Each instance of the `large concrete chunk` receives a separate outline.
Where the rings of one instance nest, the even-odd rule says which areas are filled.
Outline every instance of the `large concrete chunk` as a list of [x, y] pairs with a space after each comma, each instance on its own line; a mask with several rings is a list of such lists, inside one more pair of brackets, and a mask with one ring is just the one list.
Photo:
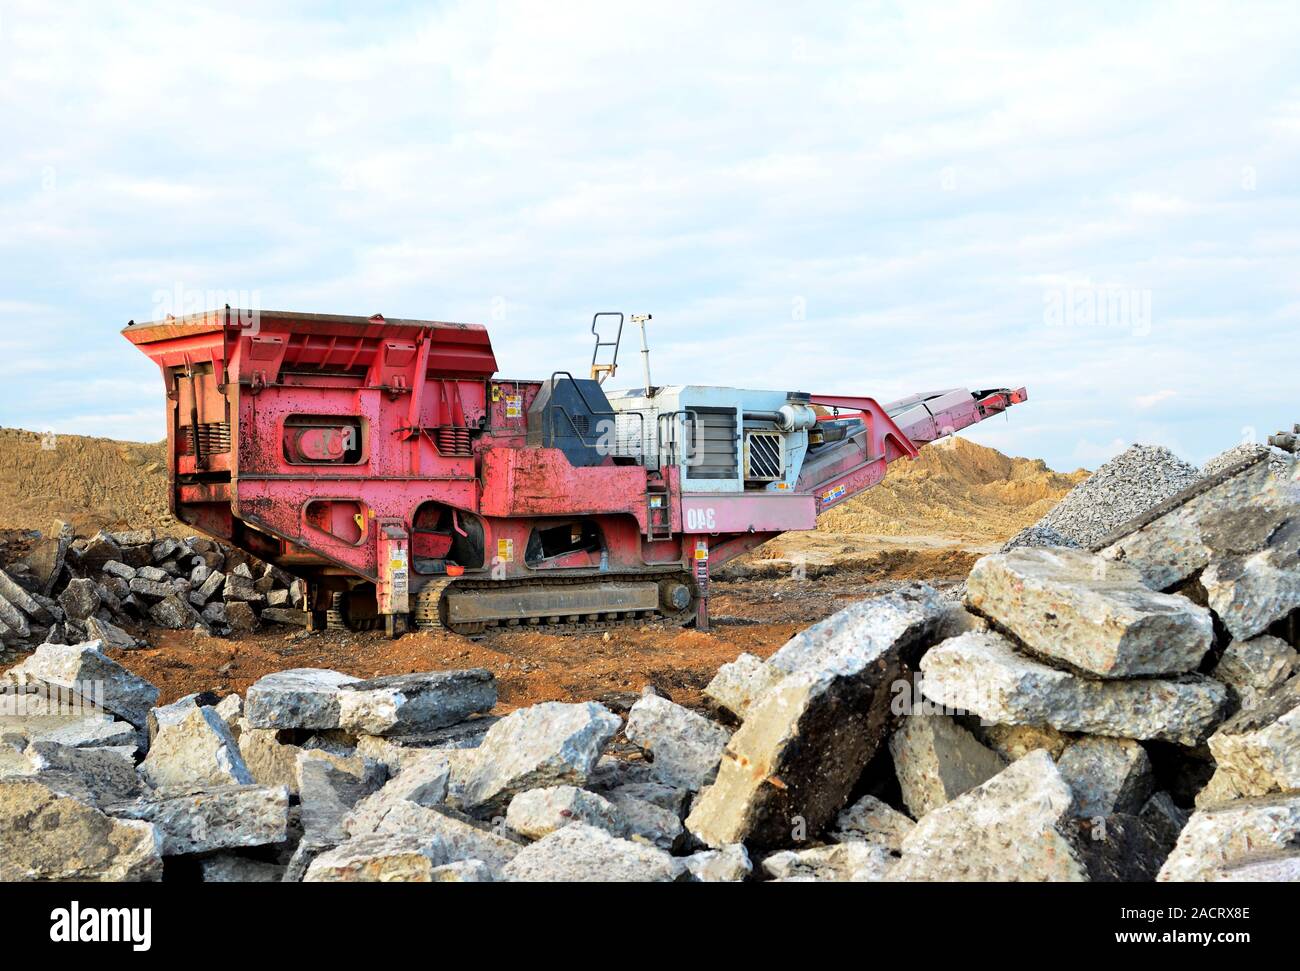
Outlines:
[[223, 719], [210, 707], [195, 707], [179, 721], [170, 720], [161, 725], [145, 759], [140, 766], [140, 774], [154, 787], [195, 785], [202, 786], [239, 785], [253, 784], [254, 778], [241, 756], [240, 748]]
[[453, 788], [459, 807], [481, 813], [503, 809], [511, 796], [528, 789], [560, 784], [583, 784], [609, 742], [621, 727], [621, 720], [598, 703], [570, 704], [549, 702], [517, 710], [492, 726], [477, 749], [467, 750], [473, 755], [453, 768]]
[[508, 880], [520, 882], [668, 882], [677, 880], [684, 869], [669, 854], [644, 844], [615, 837], [600, 829], [578, 823], [560, 829], [523, 849], [504, 867], [503, 876]]
[[1232, 691], [1242, 709], [1255, 708], [1261, 699], [1300, 670], [1300, 654], [1282, 639], [1269, 635], [1262, 635], [1245, 641], [1233, 641], [1227, 646], [1212, 673], [1213, 678], [1226, 684]]
[[511, 800], [506, 816], [506, 824], [515, 832], [529, 839], [539, 839], [567, 825], [582, 823], [603, 829], [614, 835], [623, 836], [627, 825], [616, 806], [601, 796], [573, 786], [558, 786], [529, 790], [518, 794]]
[[28, 658], [5, 674], [6, 679], [16, 684], [47, 683], [73, 691], [89, 704], [101, 707], [140, 728], [145, 726], [149, 710], [157, 703], [158, 689], [147, 681], [135, 675], [102, 653], [100, 641], [73, 645], [43, 644]]
[[714, 850], [705, 850], [686, 857], [681, 861], [694, 882], [741, 882], [748, 878], [752, 871], [753, 867], [745, 847], [741, 843]]
[[285, 866], [239, 856], [234, 853], [220, 853], [214, 856], [205, 858], [200, 862], [201, 877], [203, 882], [220, 883], [245, 883], [282, 882], [286, 870]]
[[339, 726], [348, 732], [377, 736], [414, 734], [442, 728], [464, 720], [474, 714], [487, 711], [496, 705], [497, 693], [495, 677], [485, 668], [388, 676], [344, 684], [339, 694], [340, 711]]
[[879, 882], [888, 879], [890, 871], [897, 861], [883, 846], [865, 841], [849, 841], [827, 846], [774, 853], [763, 860], [762, 869], [771, 879], [787, 881], [851, 882]]
[[1074, 806], [1073, 793], [1046, 752], [1036, 750], [985, 783], [923, 817], [902, 842], [902, 857], [892, 874], [894, 879], [936, 881], [1087, 881], [1088, 870], [1066, 828]]
[[750, 707], [760, 695], [784, 677], [784, 673], [767, 665], [763, 660], [752, 654], [742, 653], [732, 662], [722, 665], [715, 676], [703, 690], [704, 696], [724, 711], [742, 720]]
[[835, 842], [862, 841], [875, 844], [895, 853], [900, 852], [903, 840], [916, 824], [912, 819], [873, 796], [865, 795], [838, 815], [826, 837]]
[[15, 774], [28, 774], [62, 793], [97, 807], [113, 802], [134, 797], [142, 793], [143, 786], [132, 756], [128, 750], [112, 748], [77, 748], [46, 741], [36, 741], [29, 743], [21, 756], [28, 764]]
[[906, 718], [890, 740], [889, 747], [905, 804], [912, 815], [918, 818], [1001, 772], [1006, 765], [999, 755], [983, 745], [968, 731], [956, 723], [950, 716], [914, 714]]
[[520, 852], [522, 846], [483, 823], [477, 822], [445, 808], [431, 808], [404, 800], [395, 800], [383, 806], [370, 806], [366, 800], [346, 820], [346, 830], [353, 838], [370, 834], [408, 834], [438, 840], [446, 862], [473, 859], [483, 861], [496, 875]]
[[1139, 813], [1154, 789], [1151, 761], [1144, 748], [1135, 740], [1098, 737], [1085, 737], [1069, 745], [1058, 760], [1058, 768], [1076, 796], [1076, 815], [1087, 818]]
[[981, 558], [972, 570], [967, 583], [967, 602], [1022, 640], [1032, 651], [1105, 678], [1178, 674], [1195, 670], [1213, 641], [1213, 624], [1208, 611], [1183, 597], [1155, 592], [1144, 586], [1140, 572], [1131, 566], [1073, 549], [1018, 548], [1010, 552]]
[[1300, 503], [1296, 503], [1291, 519], [1270, 536], [1265, 547], [1257, 552], [1216, 555], [1201, 575], [1201, 583], [1206, 591], [1208, 604], [1234, 638], [1245, 640], [1263, 633], [1270, 625], [1300, 608]]
[[608, 792], [608, 799], [616, 808], [624, 823], [623, 835], [630, 839], [647, 842], [662, 849], [671, 851], [678, 845], [683, 835], [683, 827], [680, 815], [676, 812], [630, 794], [624, 786]]
[[338, 672], [325, 669], [302, 668], [282, 671], [265, 676], [249, 687], [245, 699], [245, 717], [250, 727], [260, 729], [330, 729], [339, 727], [341, 704], [339, 695], [342, 686], [360, 680]]
[[1292, 850], [1262, 855], [1216, 869], [1205, 878], [1210, 881], [1222, 882], [1300, 883], [1300, 847]]
[[760, 698], [727, 745], [716, 781], [700, 793], [687, 820], [687, 830], [711, 848], [741, 842], [761, 847], [787, 845], [797, 823], [811, 833], [819, 831], [842, 807], [855, 781], [886, 735], [890, 719], [890, 685], [903, 674], [897, 651], [883, 646], [875, 656], [854, 655], [824, 671], [807, 671], [789, 675]]
[[1211, 879], [1217, 870], [1242, 862], [1269, 851], [1286, 851], [1300, 845], [1300, 792], [1239, 800], [1199, 810], [1194, 813], [1180, 834], [1177, 844], [1161, 869], [1157, 879], [1163, 882], [1196, 881]]
[[1203, 800], [1198, 796], [1197, 805], [1220, 801], [1223, 797], [1256, 796], [1279, 791], [1300, 790], [1300, 677], [1296, 677], [1275, 690], [1254, 708], [1242, 711], [1222, 725], [1209, 739], [1208, 745], [1216, 763], [1216, 773], [1208, 788], [1212, 792]]
[[38, 539], [25, 559], [43, 596], [50, 596], [63, 570], [68, 549], [74, 537], [73, 530], [69, 523], [57, 522], [53, 535]]
[[0, 596], [32, 619], [43, 624], [51, 623], [55, 619], [52, 611], [35, 598], [22, 586], [18, 583], [4, 570], [0, 568]]
[[147, 821], [155, 825], [162, 835], [162, 855], [178, 855], [241, 847], [281, 843], [287, 838], [289, 797], [287, 788], [250, 785], [230, 785], [213, 787], [183, 787], [160, 790], [135, 800], [105, 806], [105, 811], [114, 817]]
[[1051, 725], [1059, 730], [1134, 739], [1159, 739], [1190, 746], [1202, 743], [1227, 712], [1228, 690], [1218, 682], [1202, 675], [1185, 675], [1172, 679], [1088, 680], [1019, 655], [1005, 638], [993, 633], [975, 633], [951, 639], [928, 652], [921, 663], [925, 696], [949, 708], [973, 713], [998, 724]]
[[1300, 505], [1300, 479], [1274, 477], [1265, 461], [1248, 471], [1223, 482], [1100, 551], [1102, 556], [1127, 563], [1139, 569], [1148, 587], [1165, 591], [1207, 567], [1213, 557], [1247, 555], [1263, 549], [1280, 527], [1295, 516]]
[[358, 802], [377, 790], [383, 782], [383, 770], [375, 763], [356, 755], [343, 756], [320, 750], [301, 751], [296, 760], [297, 789], [301, 803], [301, 822], [305, 838], [324, 843], [341, 843], [347, 838], [343, 820]]
[[383, 834], [358, 837], [316, 856], [307, 869], [303, 882], [435, 882], [434, 870], [447, 861], [438, 840], [406, 834]]
[[653, 778], [667, 785], [696, 791], [714, 778], [730, 733], [702, 716], [664, 698], [649, 694], [636, 703], [630, 710], [625, 731], [626, 737], [651, 757], [651, 774]]
[[94, 580], [78, 578], [70, 581], [58, 598], [67, 619], [83, 623], [99, 609], [101, 600], [97, 585]]
[[162, 874], [161, 841], [157, 828], [146, 822], [117, 820], [34, 779], [0, 779], [0, 881], [160, 881]]
[[834, 664], [850, 663], [855, 660], [871, 664], [888, 652], [908, 654], [910, 648], [919, 648], [930, 642], [952, 607], [929, 585], [917, 583], [883, 596], [857, 602], [794, 636], [766, 662], [774, 670], [787, 675], [799, 672], [819, 672]]
[[297, 757], [303, 751], [301, 747], [281, 740], [279, 731], [271, 729], [255, 729], [248, 726], [246, 720], [240, 719], [238, 742], [241, 757], [256, 783], [265, 786], [286, 786], [292, 794], [297, 795]]

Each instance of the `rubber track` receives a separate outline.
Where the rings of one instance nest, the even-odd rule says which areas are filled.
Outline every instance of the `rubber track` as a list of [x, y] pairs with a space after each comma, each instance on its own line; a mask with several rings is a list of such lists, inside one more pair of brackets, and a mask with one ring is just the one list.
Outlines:
[[[584, 633], [636, 627], [652, 622], [681, 627], [694, 618], [698, 593], [694, 579], [688, 572], [650, 571], [639, 573], [620, 572], [567, 577], [529, 577], [498, 581], [467, 578], [429, 583], [417, 596], [416, 623], [424, 629], [446, 629], [463, 636], [503, 630], [551, 633]], [[682, 611], [667, 614], [661, 606], [656, 609], [653, 617], [635, 616], [610, 620], [550, 623], [544, 621], [529, 623], [522, 618], [516, 625], [504, 621], [454, 625], [442, 624], [440, 608], [436, 623], [428, 616], [427, 607], [419, 602], [431, 588], [439, 584], [440, 603], [449, 588], [475, 588], [496, 590], [529, 586], [538, 587], [569, 585], [584, 585], [605, 580], [624, 582], [650, 581], [657, 584], [667, 578], [686, 584], [693, 594], [692, 603]]]

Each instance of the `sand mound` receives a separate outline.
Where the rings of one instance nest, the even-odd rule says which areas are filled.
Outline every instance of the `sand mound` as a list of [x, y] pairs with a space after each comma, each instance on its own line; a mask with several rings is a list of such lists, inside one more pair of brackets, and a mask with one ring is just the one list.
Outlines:
[[[894, 462], [883, 484], [829, 512], [820, 523], [819, 532], [899, 536], [939, 536], [959, 540], [1002, 541], [1043, 516], [1086, 474], [1082, 471], [1065, 475], [1051, 471], [1042, 461], [1008, 457], [995, 450], [956, 438], [922, 448], [918, 460]], [[99, 528], [118, 529], [151, 527], [166, 531], [181, 528], [167, 515], [165, 443], [143, 444], [80, 436], [58, 436], [50, 449], [44, 448], [41, 435], [25, 431], [0, 428], [0, 529], [48, 529], [57, 518], [72, 523], [81, 535]]]
[[902, 536], [938, 536], [975, 541], [1004, 540], [1041, 518], [1088, 473], [1082, 469], [1067, 475], [1053, 471], [1040, 460], [1010, 457], [957, 436], [922, 448], [917, 460], [893, 462], [882, 484], [828, 512], [821, 519], [817, 529], [823, 532]]
[[38, 434], [20, 430], [0, 429], [0, 529], [48, 529], [56, 519], [70, 522], [80, 534], [89, 534], [101, 527], [115, 529], [154, 527], [165, 531], [178, 525], [167, 513], [165, 445], [132, 443], [90, 437], [61, 435], [48, 441]]

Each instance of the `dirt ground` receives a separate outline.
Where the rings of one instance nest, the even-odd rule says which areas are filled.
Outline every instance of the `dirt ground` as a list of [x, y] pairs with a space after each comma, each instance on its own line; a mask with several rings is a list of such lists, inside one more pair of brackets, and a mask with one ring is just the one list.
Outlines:
[[413, 632], [391, 641], [377, 633], [308, 633], [294, 628], [274, 627], [242, 639], [221, 639], [187, 631], [148, 630], [149, 649], [110, 652], [117, 661], [161, 688], [163, 704], [192, 692], [244, 693], [249, 685], [265, 674], [293, 667], [327, 667], [360, 677], [441, 669], [483, 667], [497, 675], [500, 694], [498, 714], [543, 701], [600, 701], [619, 711], [633, 703], [644, 686], [651, 683], [678, 702], [697, 708], [705, 705], [700, 692], [720, 667], [744, 651], [766, 658], [800, 630], [855, 601], [892, 588], [922, 570], [939, 585], [962, 579], [975, 557], [941, 553], [930, 556], [928, 566], [913, 558], [901, 565], [885, 558], [875, 568], [842, 570], [801, 580], [789, 577], [715, 582], [710, 603], [714, 628], [708, 633], [659, 625], [587, 635], [550, 635], [532, 632], [494, 633], [471, 639], [448, 633]]

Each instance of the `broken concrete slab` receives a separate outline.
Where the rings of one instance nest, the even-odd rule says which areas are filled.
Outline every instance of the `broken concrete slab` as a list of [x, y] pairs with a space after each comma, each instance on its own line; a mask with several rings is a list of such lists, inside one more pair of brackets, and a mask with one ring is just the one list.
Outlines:
[[510, 801], [505, 820], [508, 827], [520, 835], [533, 840], [539, 839], [566, 825], [582, 823], [600, 828], [616, 836], [623, 836], [626, 831], [626, 823], [616, 806], [601, 796], [573, 786], [558, 786], [527, 790], [518, 794]]
[[888, 594], [857, 602], [795, 635], [766, 662], [770, 667], [783, 674], [825, 671], [827, 667], [857, 660], [872, 664], [887, 651], [900, 655], [906, 662], [925, 645], [931, 642], [951, 607], [931, 586], [915, 582]]
[[446, 862], [445, 855], [436, 839], [406, 834], [377, 834], [354, 838], [315, 857], [307, 868], [303, 882], [434, 882], [434, 869]]
[[146, 822], [126, 821], [113, 818], [34, 779], [0, 779], [0, 881], [158, 881], [162, 877], [161, 837], [156, 827]]
[[712, 680], [703, 690], [704, 696], [724, 711], [742, 720], [753, 702], [765, 691], [784, 677], [784, 673], [768, 666], [763, 660], [752, 654], [742, 653], [732, 662], [722, 665]]
[[588, 787], [609, 799], [617, 795], [629, 797], [648, 802], [672, 813], [682, 819], [694, 793], [690, 790], [668, 786], [657, 782], [627, 782], [616, 785], [597, 786], [593, 780], [588, 782]]
[[286, 866], [240, 856], [234, 853], [220, 853], [200, 860], [201, 880], [206, 883], [245, 883], [282, 882], [286, 871]]
[[894, 879], [933, 881], [1086, 881], [1089, 877], [1086, 865], [1067, 829], [1074, 807], [1074, 795], [1048, 754], [1041, 750], [1030, 753], [984, 783], [921, 818], [902, 842], [902, 857], [892, 874]]
[[742, 882], [750, 876], [754, 867], [743, 844], [735, 844], [715, 850], [704, 850], [683, 858], [681, 862], [693, 882]]
[[788, 881], [848, 882], [880, 882], [889, 879], [889, 872], [898, 861], [890, 852], [880, 845], [864, 841], [848, 841], [827, 846], [781, 851], [767, 856], [762, 862], [762, 870], [770, 879]]
[[1239, 862], [1217, 868], [1204, 878], [1209, 881], [1223, 882], [1300, 883], [1300, 848], [1246, 858]]
[[56, 620], [54, 613], [14, 580], [12, 575], [0, 568], [0, 596], [33, 620], [41, 624], [49, 624]]
[[129, 588], [131, 592], [138, 595], [147, 603], [153, 603], [175, 595], [176, 591], [170, 582], [150, 580], [142, 576], [138, 576], [129, 581]]
[[225, 722], [211, 707], [196, 706], [178, 720], [165, 715], [146, 756], [140, 766], [140, 774], [154, 787], [193, 786], [252, 785], [255, 779], [242, 758], [239, 746]]
[[520, 852], [523, 845], [504, 835], [503, 822], [492, 826], [473, 820], [446, 807], [427, 807], [405, 800], [394, 800], [383, 806], [371, 805], [372, 798], [359, 804], [345, 822], [345, 828], [352, 838], [370, 834], [414, 834], [426, 838], [435, 838], [443, 848], [445, 861], [478, 859], [498, 873]]
[[920, 817], [998, 774], [1006, 765], [1001, 756], [985, 746], [950, 716], [939, 714], [914, 714], [905, 718], [890, 740], [889, 747], [905, 805], [914, 817]]
[[95, 807], [119, 800], [133, 798], [145, 790], [136, 769], [132, 750], [124, 748], [77, 748], [46, 741], [31, 741], [21, 754], [28, 766], [19, 774], [28, 775], [58, 791]]
[[67, 619], [83, 623], [99, 609], [101, 602], [98, 585], [94, 580], [77, 578], [70, 581], [58, 598]]
[[1225, 649], [1211, 675], [1231, 689], [1241, 709], [1255, 708], [1261, 698], [1286, 681], [1300, 669], [1300, 653], [1281, 638], [1269, 635], [1261, 635], [1246, 641], [1232, 641]]
[[150, 711], [147, 721], [148, 737], [151, 743], [162, 726], [179, 723], [196, 708], [206, 706], [210, 707], [216, 705], [217, 699], [215, 693], [208, 691], [188, 694], [165, 706], [156, 707]]
[[1208, 604], [1235, 639], [1246, 640], [1263, 633], [1273, 624], [1300, 608], [1300, 502], [1297, 503], [1291, 518], [1268, 538], [1265, 548], [1250, 554], [1216, 554], [1200, 576], [1200, 581], [1206, 592]]
[[262, 622], [305, 627], [308, 619], [305, 611], [298, 609], [289, 609], [281, 607], [267, 607], [261, 611], [259, 618]]
[[1050, 725], [1058, 730], [1136, 739], [1160, 739], [1190, 746], [1204, 741], [1225, 715], [1229, 701], [1226, 687], [1208, 677], [1192, 674], [1166, 679], [1104, 680], [1086, 679], [1023, 656], [1002, 636], [992, 633], [973, 633], [954, 638], [929, 651], [921, 662], [925, 696], [951, 710], [974, 713], [988, 721], [1001, 724]]
[[624, 826], [623, 832], [617, 834], [636, 841], [643, 841], [669, 851], [673, 850], [681, 841], [684, 831], [680, 814], [629, 794], [622, 787], [607, 794], [608, 801], [616, 808]]
[[902, 841], [916, 824], [911, 818], [868, 793], [840, 812], [827, 834], [827, 838], [834, 842], [846, 842], [861, 841], [875, 844], [895, 853], [901, 852]]
[[574, 704], [547, 702], [512, 712], [488, 730], [479, 748], [466, 751], [473, 755], [453, 768], [452, 781], [459, 807], [480, 814], [503, 810], [511, 797], [524, 790], [560, 784], [583, 785], [609, 742], [622, 726], [621, 720], [602, 705], [593, 702]]
[[378, 790], [383, 782], [384, 771], [375, 763], [356, 755], [342, 756], [319, 750], [299, 752], [296, 762], [297, 791], [301, 802], [301, 823], [306, 838], [321, 842], [342, 842], [348, 838], [343, 820], [359, 801]]
[[1300, 792], [1244, 799], [1196, 810], [1180, 834], [1177, 844], [1156, 878], [1162, 882], [1198, 881], [1210, 879], [1217, 870], [1245, 861], [1259, 854], [1271, 851], [1287, 851], [1300, 844]]
[[1103, 817], [1115, 814], [1138, 814], [1155, 788], [1151, 761], [1144, 748], [1136, 740], [1088, 736], [1069, 745], [1058, 760], [1058, 768], [1075, 795], [1077, 815], [1081, 817]]
[[70, 690], [90, 704], [101, 707], [138, 727], [145, 726], [148, 713], [157, 701], [158, 689], [148, 682], [132, 673], [103, 654], [101, 642], [91, 641], [75, 645], [41, 645], [36, 652], [3, 675], [9, 682], [21, 685], [42, 682]]
[[[895, 597], [886, 605], [873, 610], [857, 603], [843, 612], [850, 616], [797, 643], [795, 638], [778, 655], [794, 645], [780, 664], [781, 670], [799, 668], [762, 694], [728, 744], [715, 782], [700, 792], [686, 821], [689, 831], [712, 849], [738, 842], [760, 847], [787, 845], [797, 826], [815, 834], [842, 808], [854, 783], [885, 737], [891, 722], [891, 687], [905, 675], [904, 648], [913, 648], [933, 627], [942, 610], [924, 590], [916, 596]], [[834, 636], [841, 636], [849, 642], [838, 645]], [[814, 665], [823, 659], [827, 666], [821, 670]], [[881, 627], [871, 630], [871, 618]]]
[[123, 629], [108, 621], [93, 616], [88, 618], [85, 625], [87, 634], [91, 639], [101, 641], [105, 648], [111, 649], [132, 650], [145, 646], [145, 642], [138, 639]]
[[1214, 556], [1252, 553], [1264, 547], [1272, 534], [1293, 514], [1300, 499], [1300, 484], [1273, 476], [1266, 463], [1260, 463], [1243, 473], [1219, 483], [1140, 529], [1125, 536], [1100, 551], [1103, 556], [1138, 567], [1148, 587], [1165, 591], [1203, 570]]
[[178, 787], [158, 790], [138, 799], [104, 806], [105, 812], [117, 818], [141, 820], [155, 824], [161, 836], [161, 852], [166, 856], [207, 852], [224, 849], [282, 843], [288, 837], [289, 795], [287, 788], [252, 785]]
[[27, 617], [15, 606], [2, 596], [0, 596], [0, 623], [4, 629], [3, 633], [6, 640], [25, 640], [32, 636], [32, 630]]
[[57, 522], [52, 535], [43, 537], [36, 541], [26, 557], [26, 561], [39, 590], [46, 596], [50, 596], [63, 570], [68, 549], [73, 539], [73, 529], [68, 523]]
[[1144, 585], [1141, 573], [1134, 567], [1079, 550], [1021, 547], [1006, 553], [985, 556], [976, 563], [967, 581], [967, 602], [1021, 640], [1033, 652], [1097, 676], [1107, 678], [1180, 674], [1195, 670], [1213, 642], [1213, 623], [1208, 611], [1184, 597], [1155, 592]]
[[339, 695], [340, 709], [339, 726], [348, 732], [376, 736], [417, 734], [453, 725], [475, 714], [488, 711], [497, 704], [496, 678], [486, 668], [455, 671], [438, 671], [380, 677], [362, 681], [352, 681], [342, 686]]
[[618, 838], [596, 827], [578, 823], [562, 828], [522, 849], [502, 870], [504, 879], [519, 882], [671, 882], [679, 879], [685, 868], [667, 853], [645, 844]]
[[1073, 738], [1048, 725], [1008, 725], [990, 724], [977, 717], [970, 716], [959, 719], [960, 723], [985, 745], [1000, 755], [1008, 764], [1037, 749], [1046, 749], [1054, 759], [1058, 759]]
[[256, 783], [265, 786], [284, 786], [297, 796], [297, 757], [304, 750], [299, 746], [280, 740], [281, 731], [273, 729], [255, 729], [248, 726], [246, 719], [240, 719], [238, 730], [232, 730], [232, 735], [236, 735], [241, 757]]
[[632, 706], [624, 731], [627, 738], [651, 758], [650, 772], [653, 778], [666, 785], [694, 791], [713, 781], [731, 733], [704, 717], [664, 698], [649, 694]]
[[205, 627], [202, 617], [193, 607], [180, 596], [173, 593], [150, 607], [149, 616], [157, 626], [175, 630], [189, 630], [197, 625]]
[[299, 668], [277, 672], [264, 676], [248, 688], [245, 699], [245, 717], [250, 727], [260, 729], [332, 729], [338, 727], [341, 708], [339, 693], [342, 686], [361, 680], [336, 671], [312, 668]]
[[1198, 807], [1229, 798], [1264, 795], [1271, 792], [1300, 790], [1300, 677], [1293, 677], [1290, 681], [1276, 688], [1253, 708], [1242, 711], [1224, 723], [1207, 741], [1216, 764], [1215, 775], [1207, 789], [1197, 799]]
[[1189, 813], [1178, 806], [1167, 792], [1162, 791], [1152, 794], [1138, 814], [1147, 824], [1162, 843], [1172, 850], [1189, 817]]
[[496, 878], [493, 869], [482, 860], [461, 860], [435, 867], [432, 873], [432, 882], [494, 882]]

